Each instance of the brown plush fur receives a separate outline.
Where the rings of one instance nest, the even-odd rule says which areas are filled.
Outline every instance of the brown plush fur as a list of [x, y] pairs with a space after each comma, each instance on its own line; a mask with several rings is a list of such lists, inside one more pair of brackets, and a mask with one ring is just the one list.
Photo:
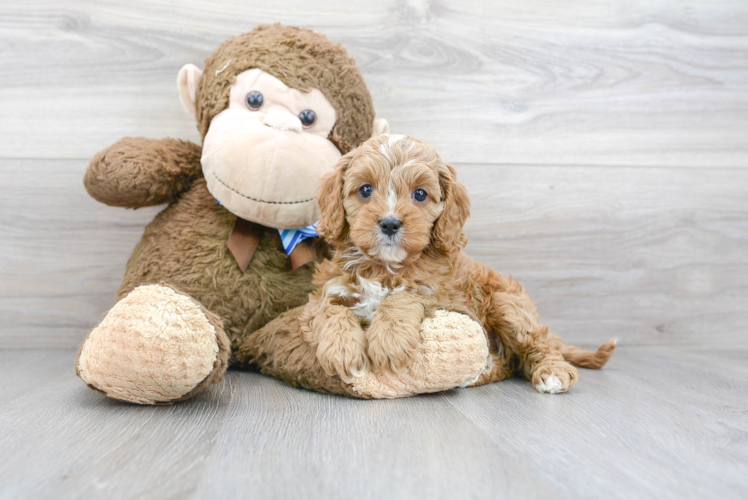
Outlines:
[[130, 208], [137, 208], [171, 202], [192, 185], [194, 181], [202, 175], [200, 161], [202, 148], [187, 141], [172, 139], [162, 139], [132, 138], [126, 137], [94, 156], [84, 177], [84, 185], [92, 197], [109, 205]]
[[230, 88], [238, 74], [248, 69], [259, 68], [282, 81], [291, 88], [306, 91], [316, 88], [321, 91], [336, 110], [336, 122], [328, 138], [343, 154], [360, 144], [371, 136], [374, 117], [373, 103], [362, 76], [355, 63], [340, 44], [333, 44], [323, 35], [304, 29], [276, 24], [262, 26], [224, 42], [206, 62], [205, 69], [196, 96], [198, 128], [204, 138], [213, 117], [228, 107]]
[[[240, 338], [253, 332], [286, 310], [305, 303], [307, 294], [312, 290], [313, 264], [308, 264], [295, 271], [291, 270], [291, 263], [284, 251], [277, 230], [266, 230], [250, 265], [243, 274], [225, 244], [237, 217], [215, 202], [206, 187], [201, 174], [182, 193], [171, 187], [176, 197], [147, 227], [127, 264], [125, 275], [117, 295], [118, 301], [139, 285], [165, 282], [190, 296], [223, 320], [225, 330], [234, 346]], [[187, 156], [181, 158], [182, 169], [162, 170], [160, 164], [148, 161], [156, 154], [151, 146], [159, 147], [170, 140], [123, 139], [94, 158], [85, 179], [88, 192], [101, 201], [122, 206], [124, 198], [132, 200], [126, 206], [144, 206], [151, 197], [143, 191], [166, 193], [171, 185], [169, 174], [184, 178], [184, 172], [200, 172], [199, 156], [192, 155], [195, 145], [180, 142]], [[316, 240], [319, 256], [327, 253], [324, 242]], [[140, 144], [143, 148], [141, 158], [133, 153]], [[101, 161], [108, 161], [109, 168], [102, 168]], [[193, 164], [188, 164], [184, 158], [192, 158]], [[170, 162], [173, 168], [178, 162]]]
[[[374, 138], [344, 156], [322, 186], [318, 200], [323, 214], [318, 228], [337, 248], [333, 259], [320, 264], [315, 277], [317, 287], [300, 319], [304, 338], [317, 349], [317, 356], [325, 372], [350, 380], [370, 364], [372, 369], [399, 373], [406, 367], [414, 353], [419, 339], [419, 327], [427, 311], [439, 302], [471, 310], [489, 332], [495, 333], [500, 341], [492, 352], [494, 366], [476, 384], [503, 379], [515, 367], [542, 392], [564, 392], [579, 379], [576, 366], [601, 368], [611, 356], [615, 345], [614, 341], [601, 345], [596, 354], [568, 345], [540, 323], [534, 304], [519, 283], [469, 258], [462, 250], [467, 241], [462, 229], [469, 214], [469, 199], [465, 187], [457, 181], [455, 169], [442, 161], [434, 149], [418, 141], [400, 136]], [[351, 308], [363, 308], [372, 296], [372, 283], [389, 290], [371, 317], [353, 312]], [[397, 234], [387, 238], [379, 227], [380, 220], [394, 216], [403, 224]], [[365, 185], [372, 185], [373, 195], [365, 199], [358, 190]], [[422, 189], [429, 195], [421, 202], [414, 198], [415, 189]]]
[[[139, 285], [164, 283], [179, 290], [199, 303], [209, 317], [218, 317], [234, 349], [248, 336], [282, 313], [305, 303], [312, 288], [313, 263], [293, 271], [276, 229], [266, 230], [246, 273], [241, 271], [225, 244], [237, 217], [216, 202], [207, 190], [200, 163], [201, 147], [188, 142], [170, 139], [125, 138], [96, 155], [91, 162], [84, 178], [85, 187], [92, 197], [106, 204], [133, 208], [164, 203], [169, 204], [148, 226], [128, 262], [117, 298], [122, 298]], [[196, 95], [198, 126], [204, 138], [212, 118], [227, 106], [230, 88], [237, 74], [251, 68], [261, 68], [296, 89], [318, 88], [336, 108], [337, 120], [329, 138], [343, 154], [370, 136], [374, 114], [371, 98], [361, 75], [342, 47], [309, 30], [274, 25], [261, 27], [232, 39], [220, 46], [206, 62], [206, 69]], [[328, 246], [316, 239], [317, 253], [321, 258], [328, 254]], [[209, 381], [221, 379], [220, 374]]]
[[[139, 284], [165, 281], [175, 286], [223, 319], [225, 330], [234, 345], [240, 338], [251, 333], [285, 311], [304, 303], [306, 294], [311, 290], [311, 276], [314, 265], [310, 263], [293, 272], [290, 260], [284, 251], [277, 230], [266, 230], [247, 270], [242, 272], [226, 246], [226, 242], [237, 217], [216, 203], [207, 190], [204, 179], [199, 178], [191, 189], [163, 211], [150, 223], [128, 262], [125, 277], [118, 292], [118, 298], [122, 298]], [[326, 251], [321, 240], [314, 240], [323, 256]]]

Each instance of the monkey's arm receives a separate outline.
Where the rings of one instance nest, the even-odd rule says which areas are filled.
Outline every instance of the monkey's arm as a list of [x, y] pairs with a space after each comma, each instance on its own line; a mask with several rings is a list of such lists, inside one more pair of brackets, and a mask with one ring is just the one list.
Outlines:
[[175, 139], [163, 139], [131, 138], [127, 137], [100, 152], [92, 159], [84, 177], [85, 188], [93, 198], [108, 205], [132, 208], [154, 205], [170, 202], [180, 193], [188, 189], [194, 180], [201, 175], [201, 147], [193, 143]]

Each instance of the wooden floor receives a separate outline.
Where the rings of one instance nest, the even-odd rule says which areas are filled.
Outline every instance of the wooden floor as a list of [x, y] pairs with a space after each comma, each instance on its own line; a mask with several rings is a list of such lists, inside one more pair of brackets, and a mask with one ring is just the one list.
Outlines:
[[0, 423], [4, 432], [0, 433], [0, 498], [85, 498], [89, 499], [236, 498], [380, 499], [385, 498], [539, 498], [698, 498], [745, 499], [748, 489], [748, 348], [621, 347], [610, 365], [601, 371], [582, 371], [580, 382], [565, 395], [540, 395], [522, 380], [511, 380], [488, 386], [393, 401], [359, 401], [294, 389], [274, 379], [252, 373], [230, 372], [225, 382], [192, 401], [169, 407], [142, 407], [114, 402], [85, 388], [73, 374], [74, 351], [0, 351]]
[[[475, 0], [280, 0], [273, 2], [222, 0], [5, 0], [0, 3], [0, 383], [0, 498], [357, 498], [748, 498], [748, 3], [744, 0], [650, 0], [638, 2]], [[612, 363], [601, 372], [583, 371], [581, 382], [564, 396], [539, 396], [523, 381], [395, 401], [354, 401], [296, 390], [261, 375], [234, 372], [214, 391], [174, 407], [146, 408], [116, 403], [90, 391], [73, 374], [74, 349], [112, 304], [130, 252], [160, 207], [131, 211], [101, 206], [86, 195], [81, 179], [91, 156], [124, 136], [173, 137], [200, 141], [194, 124], [180, 107], [174, 81], [181, 65], [202, 63], [223, 40], [259, 25], [278, 21], [315, 29], [344, 44], [363, 72], [379, 115], [389, 120], [393, 132], [409, 134], [435, 146], [469, 189], [472, 201], [468, 253], [525, 284], [547, 325], [572, 342], [589, 346], [616, 336], [623, 341]]]

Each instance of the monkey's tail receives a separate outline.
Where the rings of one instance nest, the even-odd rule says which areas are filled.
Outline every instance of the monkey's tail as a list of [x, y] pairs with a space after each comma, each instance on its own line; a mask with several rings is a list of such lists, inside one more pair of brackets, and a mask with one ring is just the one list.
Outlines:
[[584, 368], [599, 369], [603, 367], [612, 356], [617, 344], [617, 340], [613, 339], [606, 343], [600, 345], [595, 353], [582, 348], [568, 345], [564, 340], [556, 335], [552, 334], [551, 345], [560, 351], [565, 361], [570, 363], [575, 366]]

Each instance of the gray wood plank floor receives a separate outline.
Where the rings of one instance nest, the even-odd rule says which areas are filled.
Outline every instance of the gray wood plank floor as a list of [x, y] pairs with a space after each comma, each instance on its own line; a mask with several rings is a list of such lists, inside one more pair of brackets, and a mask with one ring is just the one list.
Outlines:
[[620, 348], [610, 365], [601, 371], [582, 370], [580, 382], [566, 395], [539, 395], [523, 380], [511, 380], [484, 387], [391, 401], [358, 401], [291, 388], [276, 380], [252, 373], [230, 372], [225, 382], [192, 401], [169, 407], [142, 407], [114, 402], [88, 390], [73, 374], [73, 350], [0, 351], [0, 419], [3, 431], [0, 435], [0, 498], [505, 498], [746, 498], [748, 487], [748, 348], [658, 347]]

